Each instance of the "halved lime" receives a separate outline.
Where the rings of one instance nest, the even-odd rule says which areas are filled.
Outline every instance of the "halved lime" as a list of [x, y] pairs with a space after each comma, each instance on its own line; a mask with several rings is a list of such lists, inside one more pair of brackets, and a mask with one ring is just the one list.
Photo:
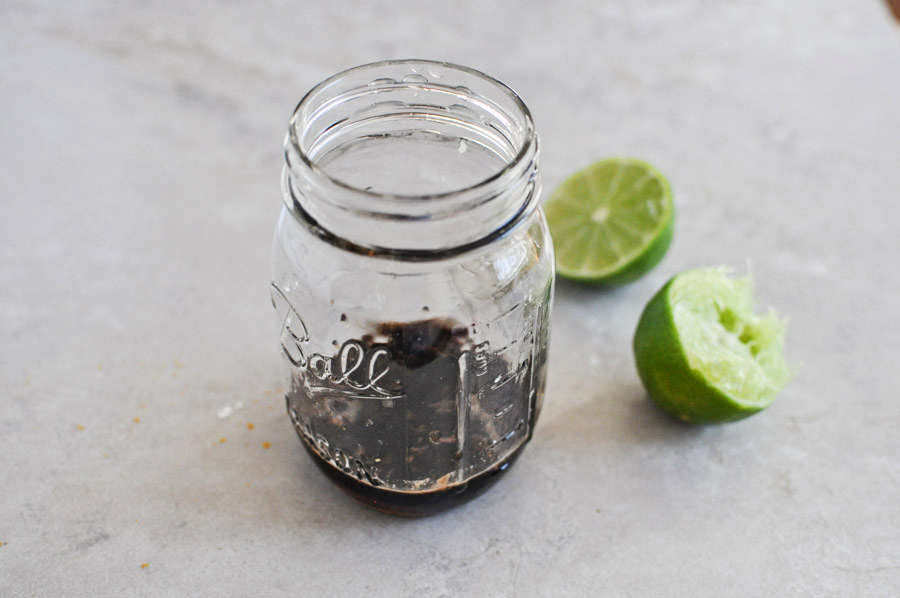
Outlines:
[[631, 158], [613, 158], [598, 162], [572, 175], [556, 189], [546, 202], [544, 209], [555, 247], [557, 271], [564, 277], [607, 285], [623, 284], [637, 279], [656, 265], [665, 254], [671, 242], [673, 230], [673, 205], [670, 187], [664, 176], [646, 162]]
[[650, 397], [662, 408], [682, 421], [694, 423], [721, 423], [745, 418], [767, 407], [790, 378], [790, 371], [783, 357], [784, 322], [772, 311], [764, 315], [755, 315], [751, 277], [732, 278], [727, 267], [685, 271], [675, 276], [653, 297], [643, 311], [634, 338], [633, 347], [639, 376]]

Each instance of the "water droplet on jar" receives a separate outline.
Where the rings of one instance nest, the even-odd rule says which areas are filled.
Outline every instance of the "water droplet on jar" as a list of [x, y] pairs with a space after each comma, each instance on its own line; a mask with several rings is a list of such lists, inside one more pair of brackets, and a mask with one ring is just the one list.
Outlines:
[[478, 119], [478, 114], [472, 109], [464, 105], [458, 104], [453, 104], [448, 107], [449, 111], [464, 118], [465, 119], [470, 121], [474, 121]]
[[374, 421], [371, 419], [367, 419], [365, 422], [365, 427], [369, 427], [373, 425], [374, 425]]
[[465, 138], [460, 138], [457, 147], [457, 152], [461, 154], [466, 153], [468, 144]]
[[383, 103], [372, 103], [368, 105], [358, 109], [351, 114], [352, 117], [359, 117], [364, 116], [370, 113], [378, 112], [381, 108]]
[[427, 78], [422, 75], [414, 73], [404, 76], [402, 80], [405, 83], [427, 83]]
[[432, 430], [428, 435], [429, 441], [434, 444], [435, 444], [439, 443], [440, 437], [440, 431], [438, 430]]
[[472, 91], [468, 87], [462, 86], [457, 86], [455, 89], [459, 92], [466, 95], [472, 95]]
[[378, 78], [368, 83], [369, 86], [381, 86], [395, 84], [398, 82], [391, 78]]

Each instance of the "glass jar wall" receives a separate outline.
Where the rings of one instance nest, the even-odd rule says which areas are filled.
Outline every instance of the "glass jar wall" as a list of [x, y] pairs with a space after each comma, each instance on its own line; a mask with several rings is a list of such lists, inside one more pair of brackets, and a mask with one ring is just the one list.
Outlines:
[[528, 109], [508, 87], [482, 73], [446, 63], [406, 60], [371, 64], [340, 73], [312, 89], [295, 110], [285, 145], [286, 164], [283, 174], [284, 207], [275, 232], [272, 293], [287, 381], [287, 410], [302, 443], [322, 471], [353, 496], [377, 508], [400, 514], [426, 514], [475, 496], [509, 466], [531, 436], [542, 403], [546, 372], [549, 313], [553, 290], [553, 248], [541, 210], [537, 139]]

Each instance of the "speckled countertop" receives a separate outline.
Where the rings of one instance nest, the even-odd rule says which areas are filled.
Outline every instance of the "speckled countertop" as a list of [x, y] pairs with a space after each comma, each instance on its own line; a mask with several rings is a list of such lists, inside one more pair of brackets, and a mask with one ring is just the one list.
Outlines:
[[[718, 1], [594, 0], [549, 2], [2, 2], [0, 14], [0, 596], [457, 596], [894, 597], [900, 595], [900, 267], [900, 28], [878, 0]], [[522, 95], [533, 111], [543, 142], [542, 165], [547, 189], [596, 157], [629, 154], [647, 158], [671, 177], [678, 211], [674, 244], [664, 262], [642, 281], [609, 293], [560, 284], [553, 313], [549, 393], [534, 440], [503, 482], [474, 503], [433, 518], [405, 521], [364, 509], [332, 488], [303, 453], [284, 411], [268, 288], [270, 238], [280, 205], [281, 142], [292, 106], [318, 80], [349, 66], [389, 57], [428, 57], [471, 65], [503, 79]], [[755, 271], [759, 298], [790, 318], [788, 353], [799, 374], [768, 411], [725, 427], [689, 428], [669, 420], [647, 402], [635, 373], [629, 342], [642, 306], [667, 278], [681, 269], [719, 263]]]

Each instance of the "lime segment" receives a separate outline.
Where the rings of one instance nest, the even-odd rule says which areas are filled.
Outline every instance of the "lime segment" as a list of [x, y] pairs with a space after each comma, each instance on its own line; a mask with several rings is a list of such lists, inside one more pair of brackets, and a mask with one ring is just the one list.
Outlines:
[[764, 315], [755, 315], [751, 278], [732, 278], [727, 267], [686, 271], [675, 276], [650, 300], [641, 317], [634, 338], [634, 352], [639, 375], [649, 395], [660, 407], [681, 420], [694, 423], [718, 423], [742, 419], [767, 407], [790, 378], [790, 371], [783, 357], [784, 323], [772, 311]]
[[656, 169], [641, 160], [626, 158], [614, 158], [598, 162], [572, 175], [547, 200], [544, 209], [554, 242], [558, 272], [564, 277], [610, 285], [623, 284], [639, 278], [657, 264], [665, 254], [671, 241], [673, 229], [673, 208], [671, 191], [667, 181]]

